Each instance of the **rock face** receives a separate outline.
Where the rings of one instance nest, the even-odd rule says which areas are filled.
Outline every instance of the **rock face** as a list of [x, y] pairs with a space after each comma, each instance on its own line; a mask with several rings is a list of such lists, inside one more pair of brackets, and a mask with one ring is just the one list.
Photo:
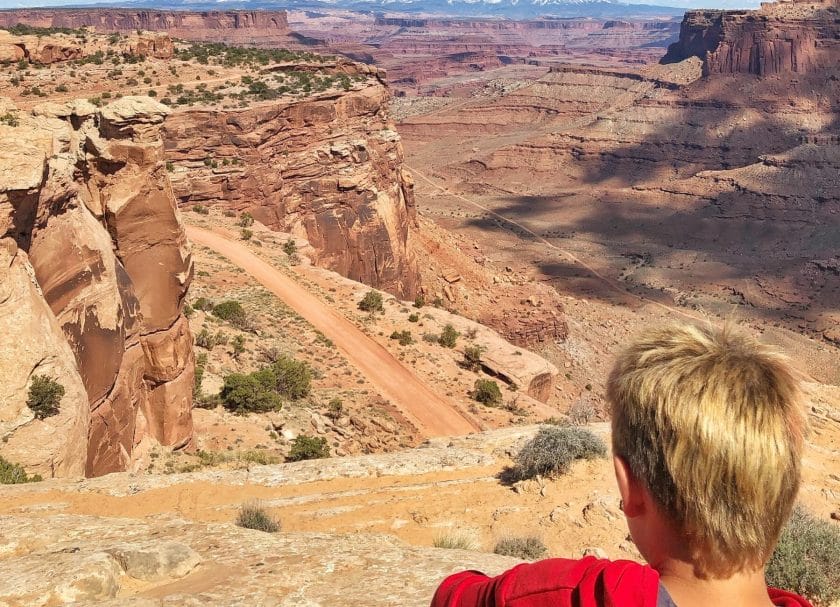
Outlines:
[[388, 92], [374, 68], [349, 63], [336, 66], [335, 70], [370, 72], [366, 83], [347, 92], [324, 93], [302, 100], [265, 101], [244, 109], [198, 109], [172, 112], [163, 126], [167, 158], [175, 165], [171, 177], [175, 193], [181, 203], [219, 204], [238, 212], [247, 211], [270, 228], [289, 231], [306, 238], [316, 250], [315, 262], [348, 277], [391, 292], [403, 298], [414, 298], [419, 282], [417, 264], [410, 242], [416, 214], [412, 179], [404, 169], [402, 143], [387, 113]]
[[81, 59], [98, 53], [115, 52], [125, 57], [152, 57], [160, 59], [167, 59], [173, 57], [174, 47], [171, 38], [166, 34], [146, 32], [132, 33], [114, 40], [106, 40], [101, 37], [88, 38], [83, 36], [56, 33], [48, 36], [26, 35], [17, 35], [0, 29], [0, 62], [16, 62], [22, 60], [28, 63], [43, 65]]
[[837, 3], [831, 0], [823, 3], [785, 2], [764, 4], [759, 11], [730, 11], [708, 10], [687, 12], [682, 23], [679, 41], [671, 45], [662, 62], [678, 62], [692, 55], [704, 59], [703, 74], [753, 74], [763, 76], [787, 73], [810, 73], [836, 64], [840, 58], [840, 45], [837, 41], [840, 31], [837, 21]]
[[[3, 443], [0, 454], [27, 464], [29, 471], [50, 475], [97, 475], [127, 468], [135, 444], [147, 435], [165, 445], [182, 446], [190, 442], [193, 371], [192, 339], [180, 309], [192, 275], [192, 264], [165, 168], [160, 130], [167, 108], [147, 98], [125, 97], [99, 111], [87, 102], [39, 105], [31, 115], [16, 111], [17, 127], [0, 126], [0, 231], [4, 254], [2, 290], [13, 297], [3, 301], [3, 332], [20, 332], [21, 338], [10, 342], [2, 362], [3, 375], [10, 378], [2, 404]], [[65, 388], [59, 415], [36, 421], [26, 405], [29, 378], [34, 374], [54, 376]]]
[[174, 37], [190, 39], [215, 39], [222, 35], [246, 41], [256, 33], [267, 35], [282, 36], [290, 33], [285, 11], [208, 11], [202, 12], [139, 10], [67, 10], [33, 9], [33, 10], [0, 11], [0, 27], [8, 27], [21, 23], [32, 26], [50, 28], [58, 27], [75, 29], [89, 26], [101, 32], [133, 32], [137, 30], [165, 31]]

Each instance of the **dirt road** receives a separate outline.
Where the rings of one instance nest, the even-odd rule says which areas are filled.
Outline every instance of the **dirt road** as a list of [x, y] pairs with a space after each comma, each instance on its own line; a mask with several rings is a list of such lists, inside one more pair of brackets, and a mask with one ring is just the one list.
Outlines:
[[389, 352], [339, 313], [304, 288], [248, 250], [245, 246], [216, 233], [188, 225], [186, 234], [193, 242], [207, 247], [224, 256], [253, 277], [332, 341], [338, 349], [376, 388], [384, 398], [388, 399], [416, 425], [419, 432], [426, 436], [445, 436], [465, 434], [479, 429], [457, 411], [452, 404], [432, 390]]

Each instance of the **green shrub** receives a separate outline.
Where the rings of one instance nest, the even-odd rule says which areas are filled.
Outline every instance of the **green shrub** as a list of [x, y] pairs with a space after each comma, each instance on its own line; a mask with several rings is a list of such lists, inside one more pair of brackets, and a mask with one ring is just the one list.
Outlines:
[[419, 320], [419, 315], [415, 313], [413, 313], [408, 316], [408, 321], [414, 323], [418, 322]]
[[246, 241], [250, 240], [253, 236], [253, 231], [249, 229], [245, 228], [242, 228], [240, 232], [240, 236], [242, 240], [246, 240]]
[[207, 215], [209, 215], [209, 208], [203, 205], [197, 204], [198, 205], [193, 205], [192, 210], [194, 212], [198, 214]]
[[197, 346], [208, 350], [212, 350], [217, 344], [216, 340], [216, 336], [212, 335], [207, 328], [202, 328], [200, 332], [196, 335], [195, 340], [196, 347]]
[[248, 212], [243, 212], [240, 216], [239, 220], [238, 225], [243, 228], [247, 228], [252, 226], [254, 222], [253, 216]]
[[275, 361], [270, 368], [274, 375], [275, 379], [275, 388], [280, 394], [293, 400], [298, 400], [310, 394], [312, 375], [312, 371], [307, 363], [299, 361], [287, 356], [280, 356]]
[[484, 347], [478, 345], [466, 346], [464, 352], [464, 358], [461, 364], [464, 368], [473, 371], [481, 371], [481, 357], [486, 350]]
[[234, 358], [238, 360], [241, 355], [245, 352], [245, 340], [242, 335], [238, 335], [233, 338], [231, 343], [233, 350], [232, 354]]
[[52, 378], [45, 375], [36, 375], [32, 377], [28, 393], [27, 406], [34, 412], [36, 419], [44, 419], [58, 414], [60, 410], [60, 403], [65, 393], [64, 387]]
[[819, 520], [800, 507], [796, 507], [766, 567], [767, 583], [775, 587], [787, 589], [804, 596], [816, 605], [829, 605], [840, 599], [840, 528], [830, 522]]
[[568, 471], [572, 462], [579, 459], [593, 459], [606, 456], [606, 447], [602, 440], [586, 429], [569, 427], [550, 426], [541, 428], [535, 437], [526, 443], [516, 457], [516, 463], [511, 475], [517, 480], [533, 478], [538, 475], [549, 476], [562, 475]]
[[213, 309], [214, 305], [212, 301], [204, 297], [200, 297], [192, 304], [194, 309], [205, 311], [209, 311]]
[[470, 395], [476, 401], [488, 406], [498, 406], [502, 401], [502, 395], [498, 384], [493, 380], [481, 379], [477, 379], [474, 384], [474, 388]]
[[214, 306], [212, 310], [213, 315], [228, 322], [235, 327], [242, 329], [248, 328], [248, 320], [246, 312], [240, 303], [234, 300], [228, 300]]
[[290, 239], [285, 242], [282, 247], [285, 254], [290, 257], [296, 254], [297, 250], [296, 240], [290, 238]]
[[201, 353], [196, 356], [195, 364], [193, 393], [194, 401], [200, 401], [202, 396], [202, 382], [208, 358], [207, 353]]
[[474, 537], [462, 531], [449, 531], [436, 536], [433, 540], [433, 546], [437, 548], [449, 549], [474, 550], [478, 547]]
[[225, 408], [237, 414], [243, 414], [251, 412], [263, 412], [279, 410], [282, 406], [282, 400], [275, 387], [275, 376], [271, 369], [264, 369], [248, 374], [236, 373], [226, 376], [220, 395]]
[[371, 289], [358, 304], [359, 309], [366, 312], [380, 312], [384, 310], [383, 303], [383, 299], [381, 293]]
[[418, 294], [415, 298], [414, 304], [413, 304], [415, 308], [422, 308], [425, 304], [425, 298], [423, 294]]
[[330, 451], [325, 437], [312, 437], [305, 435], [300, 435], [293, 440], [291, 450], [286, 460], [293, 462], [298, 461], [326, 458], [330, 457]]
[[339, 419], [344, 412], [343, 402], [340, 398], [336, 397], [329, 401], [326, 416], [330, 419], [334, 421]]
[[413, 339], [410, 331], [407, 330], [399, 331], [394, 330], [390, 336], [390, 339], [396, 340], [403, 346], [409, 345], [413, 343]]
[[0, 484], [18, 484], [43, 481], [43, 478], [39, 475], [27, 476], [26, 472], [22, 466], [9, 462], [0, 455]]
[[257, 503], [251, 503], [240, 506], [236, 521], [236, 525], [244, 528], [257, 530], [269, 533], [274, 533], [280, 531], [281, 526], [279, 521], [274, 517], [269, 514], [266, 510]]
[[510, 556], [531, 561], [540, 559], [546, 554], [547, 549], [541, 539], [535, 536], [530, 536], [526, 537], [508, 537], [500, 539], [496, 544], [494, 548], [494, 553], [505, 556]]
[[454, 348], [460, 335], [460, 334], [451, 324], [447, 324], [438, 338], [438, 343], [443, 346], [449, 348]]

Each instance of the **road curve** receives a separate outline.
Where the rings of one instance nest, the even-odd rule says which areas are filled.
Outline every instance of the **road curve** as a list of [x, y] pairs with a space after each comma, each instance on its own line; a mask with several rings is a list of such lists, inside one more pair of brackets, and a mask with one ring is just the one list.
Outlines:
[[384, 398], [389, 400], [426, 436], [445, 436], [465, 434], [477, 431], [477, 427], [457, 411], [451, 403], [436, 393], [381, 345], [368, 336], [341, 314], [291, 279], [251, 252], [243, 245], [214, 232], [192, 226], [186, 226], [187, 235], [191, 241], [214, 250], [245, 271], [331, 340], [342, 354], [365, 376]]

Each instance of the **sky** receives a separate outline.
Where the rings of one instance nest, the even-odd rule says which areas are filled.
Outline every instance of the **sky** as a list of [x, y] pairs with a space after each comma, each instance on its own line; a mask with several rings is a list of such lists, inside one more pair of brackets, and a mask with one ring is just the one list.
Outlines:
[[[637, 3], [670, 6], [685, 8], [725, 8], [730, 9], [757, 8], [762, 0], [623, 0], [631, 4]], [[97, 4], [106, 5], [110, 4], [119, 5], [120, 2], [112, 0], [0, 0], [0, 9], [56, 6], [86, 4]], [[278, 8], [283, 6], [282, 0], [277, 0]], [[224, 0], [216, 0], [222, 5]]]

